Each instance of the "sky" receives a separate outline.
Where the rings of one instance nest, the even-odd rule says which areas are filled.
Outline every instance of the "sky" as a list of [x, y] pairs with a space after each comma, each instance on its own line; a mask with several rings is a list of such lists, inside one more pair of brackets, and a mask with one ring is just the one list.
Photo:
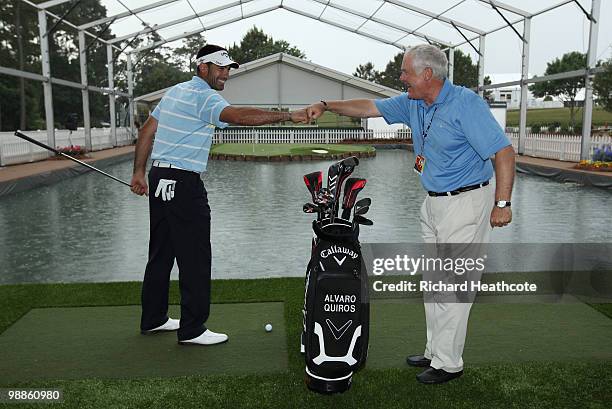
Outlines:
[[[308, 61], [351, 75], [357, 66], [371, 61], [377, 70], [383, 70], [388, 61], [401, 50], [397, 47], [291, 12], [291, 8], [327, 19], [360, 31], [395, 41], [404, 46], [421, 45], [425, 40], [370, 22], [363, 23], [363, 19], [338, 9], [349, 6], [361, 13], [391, 22], [400, 28], [419, 31], [428, 36], [456, 44], [464, 41], [460, 34], [451, 26], [393, 4], [385, 3], [379, 0], [331, 0], [331, 7], [325, 7], [326, 0], [246, 0], [244, 4], [197, 19], [158, 31], [165, 38], [216, 24], [270, 7], [278, 6], [282, 2], [286, 9], [278, 9], [203, 32], [208, 42], [225, 46], [238, 43], [247, 31], [255, 25], [276, 40], [284, 40], [304, 51]], [[571, 51], [587, 52], [589, 37], [589, 22], [578, 6], [572, 2], [531, 19], [530, 75], [542, 75], [546, 68], [546, 63]], [[392, 0], [398, 3], [410, 4], [486, 31], [506, 25], [503, 19], [485, 2], [478, 0]], [[485, 74], [514, 73], [518, 80], [521, 64], [521, 40], [509, 27], [486, 36]], [[178, 0], [156, 10], [143, 12], [139, 18], [152, 25], [165, 23], [193, 13], [208, 10], [232, 2], [224, 0]], [[598, 60], [612, 58], [612, 0], [601, 0], [601, 9], [597, 53]], [[533, 13], [564, 0], [503, 0], [508, 4]], [[102, 0], [110, 15], [125, 11], [125, 5], [133, 9], [151, 3], [147, 0]], [[142, 22], [131, 16], [114, 23], [111, 27], [114, 34], [121, 35], [139, 30]], [[475, 61], [478, 55], [468, 44], [458, 47]], [[590, 13], [592, 0], [579, 0], [580, 4]], [[504, 16], [513, 22], [521, 17], [503, 10]], [[471, 38], [476, 35], [463, 28], [464, 34]], [[515, 26], [521, 35], [523, 30], [521, 22]], [[181, 41], [174, 41], [171, 46], [179, 46]], [[472, 42], [478, 47], [478, 39]]]

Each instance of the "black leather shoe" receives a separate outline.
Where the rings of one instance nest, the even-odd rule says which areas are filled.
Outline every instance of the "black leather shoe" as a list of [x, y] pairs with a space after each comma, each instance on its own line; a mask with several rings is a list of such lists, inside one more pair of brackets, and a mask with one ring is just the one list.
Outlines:
[[406, 358], [406, 361], [408, 365], [416, 367], [426, 367], [430, 366], [431, 362], [431, 360], [426, 358], [422, 355], [411, 355]]
[[418, 381], [424, 384], [438, 384], [447, 382], [451, 380], [459, 377], [463, 374], [463, 370], [458, 372], [454, 373], [447, 372], [441, 369], [436, 369], [431, 367], [418, 374], [416, 377]]

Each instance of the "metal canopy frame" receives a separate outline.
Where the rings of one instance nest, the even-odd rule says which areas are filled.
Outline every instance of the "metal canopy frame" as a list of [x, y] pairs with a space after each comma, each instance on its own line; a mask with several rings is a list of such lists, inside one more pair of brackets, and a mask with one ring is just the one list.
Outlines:
[[[109, 97], [111, 132], [112, 138], [116, 143], [115, 96], [124, 96], [129, 99], [131, 129], [134, 133], [133, 114], [133, 55], [205, 31], [280, 9], [342, 29], [403, 50], [408, 47], [401, 42], [410, 37], [442, 46], [449, 53], [449, 80], [453, 80], [454, 49], [466, 44], [472, 47], [478, 55], [478, 92], [483, 95], [484, 90], [512, 84], [521, 84], [521, 94], [519, 132], [519, 154], [523, 154], [526, 131], [527, 83], [552, 79], [557, 76], [546, 76], [528, 79], [531, 19], [534, 17], [572, 3], [589, 20], [590, 30], [586, 69], [563, 74], [567, 77], [585, 76], [585, 107], [584, 111], [581, 159], [588, 159], [590, 142], [590, 127], [592, 116], [592, 81], [595, 71], [598, 27], [600, 16], [601, 0], [592, 0], [590, 13], [576, 0], [560, 0], [555, 4], [532, 13], [498, 0], [472, 0], [491, 8], [505, 24], [491, 29], [485, 30], [447, 16], [449, 12], [468, 0], [455, 0], [451, 6], [438, 13], [411, 4], [410, 0], [379, 0], [375, 11], [367, 13], [341, 4], [336, 0], [303, 0], [306, 4], [324, 6], [318, 15], [290, 5], [283, 0], [279, 0], [276, 5], [245, 13], [244, 5], [258, 0], [230, 0], [221, 6], [197, 12], [190, 0], [185, 0], [193, 12], [184, 17], [152, 26], [138, 15], [182, 0], [159, 0], [147, 5], [132, 9], [126, 3], [130, 0], [116, 0], [125, 11], [77, 26], [50, 11], [55, 6], [79, 0], [50, 0], [36, 5], [29, 0], [20, 0], [38, 11], [42, 68], [41, 75], [0, 66], [0, 73], [43, 82], [48, 143], [55, 147], [53, 120], [52, 83], [82, 89], [84, 123], [87, 149], [91, 149], [91, 138], [89, 104], [89, 92], [101, 92]], [[506, 28], [511, 29], [522, 42], [521, 81], [484, 86], [485, 36]], [[77, 83], [51, 77], [47, 31], [49, 18], [53, 21], [52, 30], [59, 25], [66, 25], [78, 31], [81, 75], [81, 82]], [[91, 45], [96, 42], [107, 46], [108, 87], [100, 88], [88, 84], [86, 54]], [[102, 39], [90, 30], [104, 25], [103, 32], [116, 22], [134, 16], [146, 27], [140, 30], [108, 40]], [[379, 16], [380, 10], [387, 5], [427, 20], [416, 27], [406, 27]], [[464, 40], [455, 42], [434, 37], [421, 30], [431, 22], [437, 22], [453, 28]], [[115, 89], [113, 63], [124, 53], [127, 61], [128, 91], [124, 92]], [[198, 19], [201, 28], [168, 37], [161, 36], [158, 31]], [[208, 25], [201, 18], [240, 7], [240, 15]], [[357, 25], [351, 26], [324, 16], [328, 9], [361, 20]], [[142, 47], [128, 49], [137, 38], [154, 31], [162, 40]], [[396, 38], [390, 39], [367, 31], [366, 26], [371, 23], [397, 34]], [[86, 37], [94, 38], [90, 44], [86, 45]], [[522, 34], [514, 27], [522, 24]], [[513, 14], [512, 19], [507, 17], [503, 12]], [[126, 46], [119, 47], [125, 40]]]

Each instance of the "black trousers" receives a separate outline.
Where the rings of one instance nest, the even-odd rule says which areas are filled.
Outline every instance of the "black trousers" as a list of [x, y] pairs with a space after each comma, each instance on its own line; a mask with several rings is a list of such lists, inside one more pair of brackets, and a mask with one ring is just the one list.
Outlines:
[[[178, 340], [188, 340], [200, 335], [207, 329], [204, 325], [210, 314], [211, 272], [210, 210], [205, 188], [199, 174], [192, 172], [175, 169], [152, 167], [148, 175], [149, 185], [150, 231], [149, 254], [142, 289], [142, 305], [141, 330], [150, 330], [167, 322], [170, 273], [176, 258], [179, 270], [179, 283], [181, 299], [181, 313]], [[162, 201], [162, 195], [154, 197], [160, 179], [176, 180], [174, 198], [169, 201]]]

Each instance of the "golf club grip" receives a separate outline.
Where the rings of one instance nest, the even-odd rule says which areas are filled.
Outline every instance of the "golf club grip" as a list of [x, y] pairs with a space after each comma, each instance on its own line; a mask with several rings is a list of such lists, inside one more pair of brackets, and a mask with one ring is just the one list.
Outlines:
[[19, 130], [18, 130], [16, 131], [15, 131], [14, 135], [19, 137], [25, 140], [38, 146], [51, 151], [59, 155], [61, 152], [51, 147], [28, 136], [24, 134]]
[[51, 151], [59, 155], [75, 162], [108, 177], [112, 179], [129, 187], [131, 187], [130, 184], [116, 177], [98, 169], [95, 167], [66, 154], [32, 138], [29, 137], [18, 130], [15, 133], [15, 135], [25, 140], [43, 148]]

